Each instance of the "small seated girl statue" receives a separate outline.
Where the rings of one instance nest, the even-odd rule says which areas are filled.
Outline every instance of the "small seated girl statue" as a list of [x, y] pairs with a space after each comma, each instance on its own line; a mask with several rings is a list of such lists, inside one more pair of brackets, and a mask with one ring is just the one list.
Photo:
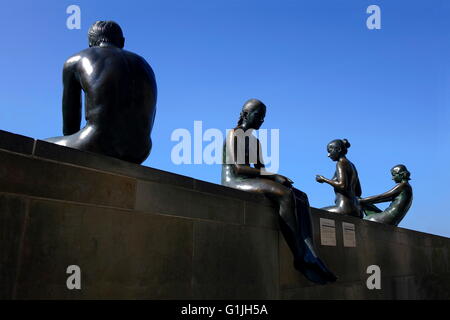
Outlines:
[[331, 160], [336, 162], [336, 171], [332, 179], [328, 179], [320, 175], [316, 175], [316, 181], [320, 183], [326, 183], [330, 185], [334, 188], [335, 196], [335, 206], [331, 206], [323, 208], [322, 209], [330, 212], [363, 218], [363, 213], [357, 199], [361, 196], [362, 192], [357, 170], [354, 165], [346, 156], [350, 144], [347, 139], [338, 139], [330, 142], [327, 146], [328, 156]]
[[284, 176], [266, 171], [261, 150], [260, 141], [252, 134], [253, 130], [258, 130], [264, 121], [266, 113], [266, 106], [260, 101], [256, 99], [250, 99], [244, 105], [237, 126], [228, 132], [224, 145], [222, 172], [222, 185], [253, 193], [263, 194], [277, 205], [280, 229], [294, 257], [294, 268], [304, 274], [310, 281], [320, 284], [336, 281], [336, 277], [325, 265], [317, 255], [312, 242], [313, 238], [309, 202], [306, 194], [292, 187], [293, 181]]
[[[364, 219], [376, 222], [397, 226], [406, 214], [411, 206], [413, 198], [412, 186], [409, 184], [410, 174], [405, 165], [401, 164], [393, 167], [391, 170], [392, 179], [397, 183], [392, 189], [382, 194], [365, 198], [359, 199], [359, 203], [360, 203], [366, 216]], [[375, 206], [376, 203], [388, 202], [392, 201], [388, 207], [384, 211]]]

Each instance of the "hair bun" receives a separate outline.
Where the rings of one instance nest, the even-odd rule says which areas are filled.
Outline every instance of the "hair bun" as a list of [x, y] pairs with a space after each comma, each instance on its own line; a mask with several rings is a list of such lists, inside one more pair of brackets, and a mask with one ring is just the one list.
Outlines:
[[345, 147], [348, 148], [351, 146], [351, 145], [347, 139], [342, 139], [342, 141]]

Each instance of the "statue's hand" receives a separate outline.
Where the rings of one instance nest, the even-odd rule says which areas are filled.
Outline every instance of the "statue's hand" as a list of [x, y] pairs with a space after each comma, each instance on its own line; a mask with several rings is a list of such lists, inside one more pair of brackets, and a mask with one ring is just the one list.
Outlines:
[[325, 182], [325, 178], [324, 177], [320, 175], [316, 175], [316, 181], [320, 183], [321, 183]]

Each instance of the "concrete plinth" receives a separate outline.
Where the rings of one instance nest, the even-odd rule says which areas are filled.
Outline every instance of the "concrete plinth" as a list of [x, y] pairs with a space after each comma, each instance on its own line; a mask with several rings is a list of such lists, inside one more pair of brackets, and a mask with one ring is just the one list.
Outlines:
[[[293, 268], [291, 255], [278, 228], [277, 211], [267, 198], [174, 174], [60, 146], [0, 131], [0, 298], [6, 299], [314, 299], [450, 299], [450, 239], [333, 214], [313, 209], [314, 238], [316, 247], [322, 258], [339, 279], [335, 284], [320, 286], [309, 282]], [[66, 283], [69, 275], [65, 272], [70, 264], [81, 267], [81, 290], [68, 290]], [[366, 269], [372, 265], [380, 266], [381, 289], [369, 290], [366, 283], [369, 276]], [[332, 242], [332, 231], [326, 237], [323, 223], [331, 223], [323, 218], [334, 221], [335, 245], [321, 245]]]

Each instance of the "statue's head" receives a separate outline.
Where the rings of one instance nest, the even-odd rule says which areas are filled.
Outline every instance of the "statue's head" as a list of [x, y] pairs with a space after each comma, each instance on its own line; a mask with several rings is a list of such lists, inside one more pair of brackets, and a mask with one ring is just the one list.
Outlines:
[[245, 129], [254, 129], [258, 130], [261, 126], [263, 124], [266, 113], [266, 107], [260, 100], [254, 99], [249, 99], [244, 105], [242, 109], [238, 123], [238, 126], [242, 127]]
[[391, 169], [392, 179], [397, 183], [399, 183], [403, 181], [407, 181], [410, 180], [410, 173], [407, 169], [405, 165], [400, 164], [395, 166]]
[[347, 154], [348, 149], [351, 145], [347, 139], [338, 139], [331, 141], [327, 146], [328, 156], [331, 160], [336, 161]]
[[96, 21], [90, 28], [88, 32], [89, 47], [99, 46], [103, 44], [108, 44], [113, 45], [119, 48], [123, 48], [124, 46], [125, 39], [124, 39], [121, 27], [114, 21]]

